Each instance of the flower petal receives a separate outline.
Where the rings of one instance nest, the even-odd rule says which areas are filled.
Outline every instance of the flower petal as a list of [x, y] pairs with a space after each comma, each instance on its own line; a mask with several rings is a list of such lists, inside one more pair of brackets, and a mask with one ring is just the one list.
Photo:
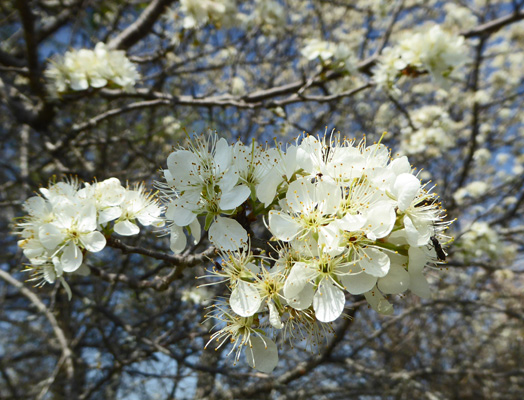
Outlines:
[[106, 244], [106, 240], [104, 236], [101, 232], [95, 231], [81, 236], [81, 241], [84, 246], [88, 251], [93, 252], [99, 252], [104, 248]]
[[209, 239], [218, 249], [227, 251], [228, 250], [235, 251], [243, 247], [247, 244], [248, 238], [246, 230], [235, 220], [228, 218], [217, 216], [209, 231]]
[[365, 293], [364, 295], [366, 299], [369, 304], [373, 309], [381, 314], [386, 315], [391, 315], [394, 311], [393, 307], [376, 288], [375, 289]]
[[238, 280], [236, 285], [231, 294], [230, 299], [230, 305], [232, 310], [237, 314], [243, 317], [247, 317], [251, 316], [258, 311], [262, 302], [261, 297], [257, 289], [253, 284], [242, 280]]
[[38, 235], [40, 241], [45, 248], [49, 250], [53, 250], [60, 245], [65, 238], [60, 229], [54, 225], [49, 223], [43, 225], [39, 228]]
[[410, 273], [410, 289], [413, 293], [422, 298], [430, 298], [431, 294], [431, 290], [426, 278], [422, 273]]
[[318, 288], [313, 298], [313, 306], [317, 320], [324, 322], [329, 322], [333, 321], [339, 317], [344, 309], [345, 301], [345, 296], [343, 291], [327, 279], [323, 279], [319, 284]]
[[119, 234], [123, 236], [129, 236], [138, 234], [140, 231], [139, 227], [135, 224], [130, 221], [126, 220], [127, 221], [120, 221], [114, 224], [114, 231]]
[[250, 194], [250, 188], [244, 185], [240, 185], [236, 186], [226, 193], [223, 193], [221, 198], [219, 204], [220, 209], [225, 210], [232, 210], [239, 206], [248, 198]]
[[176, 254], [182, 252], [186, 246], [187, 240], [185, 233], [183, 232], [183, 228], [176, 225], [171, 225], [170, 244], [170, 249]]
[[371, 248], [367, 248], [363, 250], [364, 256], [359, 262], [360, 266], [365, 273], [378, 277], [382, 277], [386, 276], [389, 270], [390, 266], [390, 258], [383, 252], [377, 249]]
[[269, 211], [269, 229], [277, 239], [287, 242], [293, 240], [297, 236], [300, 231], [301, 227], [299, 223], [294, 220], [292, 216], [278, 211]]
[[385, 277], [379, 279], [377, 286], [383, 293], [388, 294], [399, 294], [405, 292], [408, 288], [410, 284], [410, 275], [403, 267], [396, 265], [391, 265], [390, 269], [388, 273]]
[[268, 305], [269, 313], [269, 321], [272, 326], [276, 329], [282, 329], [283, 325], [278, 311], [276, 307], [273, 302], [274, 301], [270, 301], [266, 304]]
[[245, 353], [247, 363], [253, 368], [261, 372], [268, 373], [272, 372], [278, 363], [278, 350], [276, 344], [270, 339], [266, 337], [262, 338], [257, 336], [252, 336], [249, 346], [246, 346]]
[[311, 267], [307, 264], [303, 262], [296, 262], [293, 266], [287, 278], [283, 288], [284, 296], [289, 300], [294, 301], [298, 301], [295, 299], [303, 289], [308, 282], [315, 277], [316, 271]]
[[80, 250], [73, 242], [69, 242], [65, 247], [62, 254], [60, 258], [60, 263], [63, 271], [68, 272], [73, 272], [77, 270], [80, 266], [82, 264], [83, 258], [82, 252]]
[[288, 304], [292, 307], [297, 310], [303, 310], [308, 308], [311, 306], [315, 292], [315, 287], [310, 283], [306, 283], [302, 290], [295, 296], [291, 298], [287, 298]]
[[375, 285], [377, 281], [377, 277], [371, 275], [362, 271], [360, 272], [348, 275], [341, 275], [340, 280], [343, 285], [348, 292], [355, 295], [364, 293], [372, 289]]

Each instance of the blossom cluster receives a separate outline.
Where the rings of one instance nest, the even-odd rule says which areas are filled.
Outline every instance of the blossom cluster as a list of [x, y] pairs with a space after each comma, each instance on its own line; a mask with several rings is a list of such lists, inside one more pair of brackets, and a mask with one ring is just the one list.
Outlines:
[[184, 28], [188, 29], [198, 27], [211, 21], [219, 25], [224, 25], [227, 27], [233, 25], [236, 17], [236, 10], [237, 8], [235, 0], [180, 0], [181, 9], [185, 16], [183, 23]]
[[[423, 271], [426, 264], [437, 264], [446, 257], [440, 243], [445, 240], [443, 232], [448, 224], [443, 221], [444, 213], [430, 187], [421, 183], [405, 156], [393, 159], [385, 145], [330, 138], [321, 140], [307, 135], [293, 145], [268, 148], [253, 143], [248, 147], [239, 142], [232, 145], [212, 134], [193, 138], [187, 148], [178, 148], [168, 157], [164, 183], [160, 184], [167, 203], [166, 218], [171, 230], [171, 247], [174, 252], [181, 252], [187, 244], [186, 233], [199, 242], [203, 222], [209, 238], [219, 251], [222, 259], [206, 276], [213, 283], [227, 283], [230, 296], [215, 303], [208, 317], [216, 319], [219, 330], [211, 336], [221, 345], [230, 340], [238, 360], [243, 347], [249, 364], [260, 371], [271, 372], [278, 362], [277, 347], [269, 332], [291, 342], [303, 339], [312, 350], [331, 328], [330, 323], [343, 316], [347, 295], [363, 295], [372, 308], [383, 314], [391, 314], [394, 308], [385, 296], [410, 291], [421, 297], [429, 297], [430, 289]], [[261, 215], [269, 231], [271, 245], [264, 247], [253, 236], [251, 225]]]
[[409, 155], [423, 153], [427, 156], [437, 157], [441, 155], [443, 151], [447, 150], [455, 145], [456, 137], [453, 133], [457, 131], [458, 124], [452, 120], [448, 112], [439, 106], [433, 105], [427, 105], [413, 111], [410, 116], [411, 124], [406, 121], [402, 122], [405, 124], [401, 128], [402, 139], [400, 145], [402, 151]]
[[481, 221], [477, 221], [472, 223], [468, 230], [463, 233], [457, 243], [457, 250], [461, 258], [465, 261], [477, 260], [488, 257], [491, 260], [504, 261], [508, 264], [512, 262], [515, 257], [516, 251], [516, 246], [505, 243], [496, 230], [491, 227], [487, 222]]
[[269, 34], [275, 33], [281, 31], [285, 24], [286, 15], [284, 7], [278, 2], [274, 0], [255, 0], [254, 4], [244, 4], [243, 7], [247, 13], [240, 12], [236, 0], [180, 0], [180, 9], [184, 15], [183, 26], [186, 29], [193, 29], [212, 23], [219, 28], [242, 27], [249, 29], [255, 27], [260, 27], [264, 33]]
[[18, 234], [22, 237], [18, 244], [30, 262], [28, 269], [33, 272], [33, 280], [38, 281], [38, 285], [55, 282], [58, 278], [70, 294], [69, 288], [63, 277], [65, 273], [88, 274], [90, 269], [82, 263], [87, 252], [99, 253], [106, 245], [106, 237], [115, 232], [124, 236], [137, 235], [140, 230], [136, 221], [145, 226], [153, 225], [159, 227], [165, 224], [160, 216], [163, 209], [156, 200], [139, 185], [133, 188], [123, 187], [118, 179], [110, 178], [101, 182], [84, 183], [83, 188], [76, 179], [55, 183], [46, 188], [40, 188], [40, 194], [27, 199], [22, 207], [28, 214], [17, 223]]
[[356, 56], [352, 50], [344, 43], [335, 43], [317, 39], [308, 39], [305, 41], [305, 45], [301, 50], [301, 54], [310, 61], [318, 59], [325, 65], [329, 65], [335, 68], [339, 68], [345, 70], [350, 73], [354, 73], [356, 70], [357, 61]]
[[464, 36], [455, 36], [443, 30], [439, 25], [435, 25], [423, 33], [410, 34], [399, 41], [395, 46], [384, 49], [373, 71], [373, 79], [377, 86], [395, 93], [399, 93], [396, 83], [403, 76], [415, 77], [426, 72], [430, 74], [435, 83], [445, 89], [449, 87], [449, 78], [452, 72], [467, 61], [467, 50], [464, 44]]
[[107, 48], [105, 44], [100, 42], [95, 46], [94, 50], [86, 49], [67, 51], [63, 57], [56, 57], [45, 71], [45, 75], [51, 82], [50, 86], [53, 93], [63, 93], [71, 90], [76, 91], [83, 91], [90, 87], [95, 88], [101, 88], [107, 86], [116, 86], [121, 87], [128, 91], [132, 90], [140, 76], [135, 65], [126, 56], [125, 52], [120, 50], [111, 50]]

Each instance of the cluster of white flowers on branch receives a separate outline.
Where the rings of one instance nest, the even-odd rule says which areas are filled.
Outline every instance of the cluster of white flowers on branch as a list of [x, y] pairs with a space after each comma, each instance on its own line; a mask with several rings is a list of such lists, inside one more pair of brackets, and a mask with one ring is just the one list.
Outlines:
[[343, 70], [351, 74], [356, 73], [358, 60], [357, 62], [356, 54], [344, 43], [340, 43], [336, 44], [332, 42], [325, 41], [317, 39], [308, 39], [305, 41], [305, 45], [301, 50], [301, 54], [310, 61], [317, 59], [319, 59], [324, 66], [328, 66], [334, 69], [338, 69]]
[[111, 178], [101, 182], [85, 183], [82, 188], [77, 180], [73, 179], [68, 182], [58, 182], [40, 190], [41, 195], [34, 196], [25, 201], [23, 208], [28, 214], [17, 223], [18, 234], [23, 238], [17, 243], [30, 262], [28, 269], [33, 272], [33, 279], [40, 285], [59, 279], [71, 296], [69, 288], [63, 277], [64, 273], [75, 273], [85, 275], [89, 273], [89, 269], [83, 262], [86, 252], [100, 252], [106, 245], [106, 239], [113, 231], [124, 236], [138, 235], [140, 229], [137, 225], [137, 220], [143, 225], [160, 227], [164, 225], [164, 221], [161, 217], [162, 207], [141, 185], [131, 188], [124, 188], [118, 179]]
[[396, 83], [402, 76], [415, 77], [424, 73], [429, 73], [436, 84], [446, 89], [450, 86], [449, 80], [451, 73], [467, 61], [468, 53], [465, 45], [463, 36], [455, 36], [443, 30], [439, 25], [435, 25], [423, 33], [410, 34], [399, 41], [397, 45], [385, 48], [379, 59], [378, 63], [373, 70], [373, 80], [380, 87], [398, 94], [400, 93]]
[[[228, 284], [230, 296], [214, 305], [209, 316], [219, 320], [219, 330], [211, 336], [222, 345], [229, 338], [238, 359], [244, 346], [248, 363], [259, 371], [270, 372], [278, 362], [277, 346], [267, 331], [282, 332], [282, 340], [306, 339], [313, 348], [330, 328], [329, 324], [343, 315], [347, 295], [364, 295], [371, 307], [382, 314], [391, 314], [394, 308], [385, 296], [409, 291], [426, 298], [431, 293], [422, 269], [429, 263], [436, 264], [446, 258], [441, 243], [447, 223], [443, 221], [444, 213], [434, 194], [416, 176], [406, 157], [392, 158], [387, 148], [380, 143], [367, 146], [364, 139], [360, 142], [305, 136], [294, 145], [267, 148], [253, 143], [249, 146], [239, 143], [232, 145], [212, 134], [191, 139], [187, 148], [177, 149], [168, 157], [164, 183], [159, 183], [167, 204], [166, 218], [171, 230], [171, 249], [180, 253], [187, 244], [184, 229], [199, 242], [201, 231], [200, 217], [212, 243], [219, 249], [222, 260], [205, 276]], [[252, 223], [262, 216], [275, 244], [264, 248], [253, 238]]]
[[83, 91], [90, 87], [95, 88], [101, 88], [109, 85], [110, 86], [122, 87], [125, 91], [131, 91], [140, 77], [136, 67], [126, 56], [125, 51], [108, 49], [104, 43], [98, 43], [93, 50], [85, 49], [67, 51], [63, 57], [56, 57], [51, 63], [45, 72], [46, 77], [50, 80], [50, 89], [51, 93], [64, 93], [68, 91]]

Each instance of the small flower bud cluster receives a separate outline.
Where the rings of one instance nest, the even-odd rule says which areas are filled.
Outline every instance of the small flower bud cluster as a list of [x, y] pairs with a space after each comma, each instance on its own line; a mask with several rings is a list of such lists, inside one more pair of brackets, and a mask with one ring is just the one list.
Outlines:
[[449, 78], [451, 73], [467, 61], [467, 50], [464, 44], [464, 36], [454, 36], [442, 30], [440, 26], [436, 25], [424, 32], [404, 37], [396, 46], [385, 48], [380, 57], [376, 66], [373, 71], [373, 79], [377, 86], [398, 94], [401, 93], [395, 83], [403, 76], [413, 77], [428, 72], [436, 84], [445, 89], [450, 85]]
[[64, 56], [55, 58], [45, 72], [46, 77], [51, 81], [50, 89], [52, 93], [64, 93], [70, 91], [81, 91], [86, 90], [90, 87], [95, 88], [101, 88], [107, 86], [115, 86], [124, 88], [127, 91], [131, 91], [140, 77], [135, 65], [126, 56], [125, 52], [120, 50], [109, 50], [104, 43], [98, 43], [93, 50], [85, 49], [67, 51]]
[[[378, 143], [367, 147], [364, 140], [357, 145], [353, 141], [321, 140], [308, 136], [288, 148], [264, 149], [258, 146], [230, 145], [213, 134], [207, 140], [201, 136], [192, 140], [188, 149], [178, 149], [169, 156], [165, 173], [164, 195], [168, 198], [166, 217], [171, 223], [171, 248], [178, 253], [186, 246], [185, 229], [199, 241], [201, 227], [197, 217], [202, 216], [209, 239], [220, 251], [222, 263], [215, 266], [206, 277], [228, 284], [230, 297], [215, 304], [208, 317], [218, 319], [219, 330], [211, 336], [220, 346], [228, 340], [232, 343], [236, 361], [245, 347], [248, 364], [261, 371], [270, 372], [278, 363], [278, 352], [269, 330], [292, 342], [304, 338], [312, 349], [331, 330], [330, 323], [343, 316], [347, 295], [363, 295], [373, 309], [382, 314], [392, 314], [393, 306], [385, 297], [410, 291], [422, 297], [428, 297], [431, 292], [423, 271], [426, 264], [442, 262], [446, 255], [441, 246], [445, 227], [443, 211], [435, 197], [416, 176], [406, 157], [393, 159], [385, 146]], [[248, 242], [248, 232], [258, 215], [263, 216], [276, 244], [262, 249], [254, 239]]]
[[33, 280], [39, 281], [38, 285], [42, 285], [46, 282], [52, 283], [58, 278], [70, 294], [69, 288], [63, 278], [64, 273], [88, 274], [89, 270], [83, 263], [86, 252], [100, 252], [106, 245], [106, 237], [113, 232], [126, 236], [138, 234], [140, 230], [136, 223], [137, 219], [142, 225], [163, 226], [164, 222], [160, 215], [163, 209], [140, 185], [132, 189], [123, 187], [118, 179], [111, 178], [101, 182], [85, 183], [82, 188], [77, 180], [52, 184], [49, 188], [40, 188], [40, 195], [29, 198], [23, 206], [27, 214], [17, 225], [18, 234], [23, 238], [17, 243], [31, 263], [28, 269], [34, 272]]

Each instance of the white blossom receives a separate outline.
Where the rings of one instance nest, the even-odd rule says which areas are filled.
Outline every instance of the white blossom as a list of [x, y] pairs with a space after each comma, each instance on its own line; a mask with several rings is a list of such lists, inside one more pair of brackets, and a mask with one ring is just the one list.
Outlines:
[[70, 90], [77, 91], [87, 90], [89, 87], [96, 88], [100, 88], [110, 85], [122, 87], [125, 91], [131, 91], [140, 77], [136, 67], [126, 56], [124, 51], [120, 50], [111, 50], [106, 47], [104, 43], [98, 43], [93, 50], [85, 49], [67, 51], [63, 57], [56, 57], [47, 68], [45, 72], [46, 77], [50, 80], [51, 91], [55, 93], [63, 93]]

